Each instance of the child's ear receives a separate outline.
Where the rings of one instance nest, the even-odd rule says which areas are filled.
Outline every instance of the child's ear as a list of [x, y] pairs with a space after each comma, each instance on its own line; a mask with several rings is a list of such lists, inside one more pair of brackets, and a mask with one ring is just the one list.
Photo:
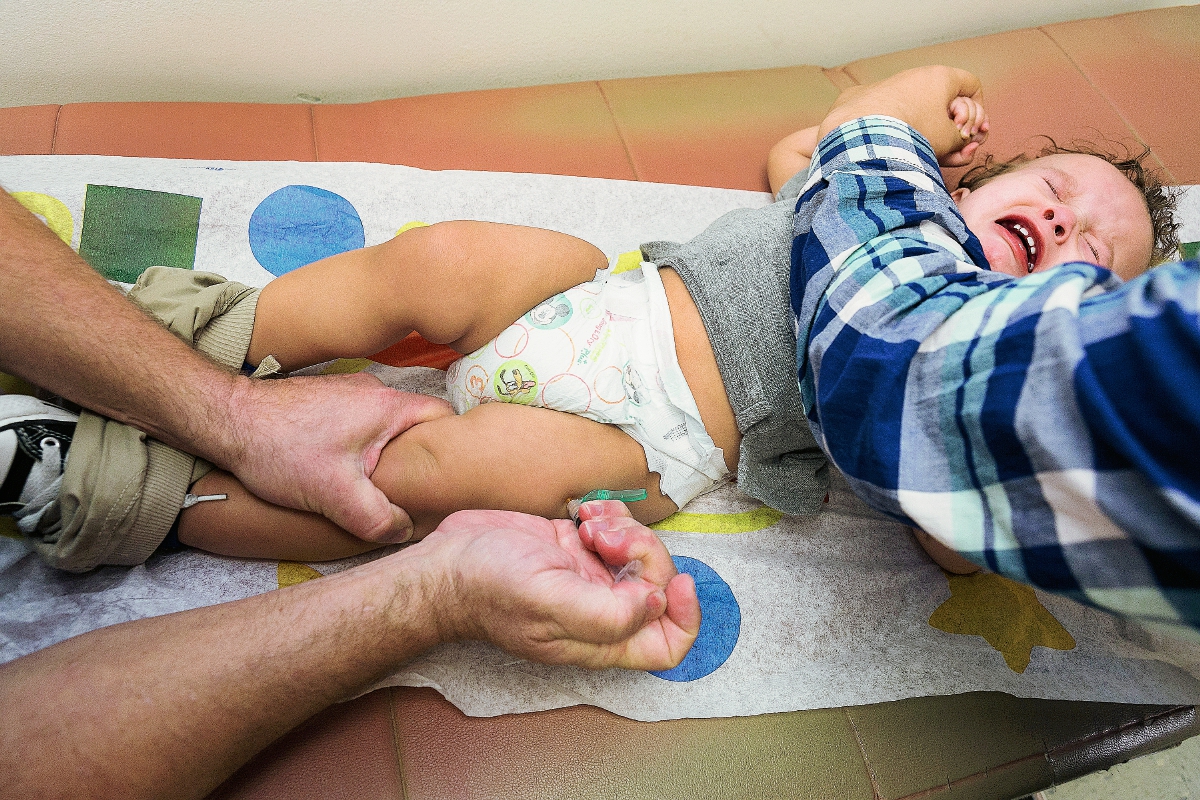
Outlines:
[[969, 194], [970, 190], [965, 187], [960, 187], [949, 194], [956, 205], [960, 204]]

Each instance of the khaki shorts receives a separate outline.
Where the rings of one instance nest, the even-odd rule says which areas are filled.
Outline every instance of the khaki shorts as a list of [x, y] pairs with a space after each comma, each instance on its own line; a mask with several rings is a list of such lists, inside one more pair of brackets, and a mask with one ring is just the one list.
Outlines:
[[[30, 541], [51, 566], [78, 573], [102, 565], [134, 565], [143, 562], [165, 539], [176, 520], [189, 486], [214, 468], [210, 463], [168, 446], [127, 425], [84, 411], [81, 415], [70, 448], [58, 500], [42, 517]], [[259, 290], [231, 282], [215, 274], [162, 267], [147, 268], [129, 294], [130, 299], [164, 323], [176, 335], [229, 370], [241, 370], [250, 342]]]

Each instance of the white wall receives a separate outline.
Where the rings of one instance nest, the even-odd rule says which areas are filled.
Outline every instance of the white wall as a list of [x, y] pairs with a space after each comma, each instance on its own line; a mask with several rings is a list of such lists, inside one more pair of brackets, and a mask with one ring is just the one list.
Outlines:
[[289, 0], [0, 0], [0, 106], [110, 100], [198, 100], [276, 102], [347, 102], [468, 89], [799, 64], [837, 65], [857, 58], [961, 38], [1055, 22], [1200, 1], [1157, 0], [735, 0]]

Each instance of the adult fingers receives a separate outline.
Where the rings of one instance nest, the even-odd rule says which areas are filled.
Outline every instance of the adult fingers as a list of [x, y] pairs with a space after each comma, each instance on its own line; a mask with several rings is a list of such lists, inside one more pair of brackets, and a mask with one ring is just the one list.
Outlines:
[[[453, 410], [449, 404], [440, 398], [388, 389], [380, 384], [378, 388], [383, 392], [370, 400], [380, 409], [382, 420], [382, 430], [376, 435], [363, 455], [364, 468], [368, 475], [374, 470], [383, 447], [395, 437], [417, 424], [453, 414]], [[374, 376], [363, 376], [377, 381]]]
[[608, 586], [589, 581], [577, 575], [569, 577], [571, 584], [563, 594], [571, 600], [559, 605], [554, 616], [563, 640], [597, 646], [625, 644], [648, 627], [647, 623], [662, 614], [667, 602], [662, 588], [646, 581], [624, 581]]
[[690, 633], [693, 639], [698, 634], [701, 621], [701, 612], [694, 579], [686, 573], [679, 573], [670, 582], [665, 591], [667, 603], [667, 617], [682, 630]]
[[677, 573], [673, 560], [661, 541], [655, 533], [628, 516], [607, 516], [594, 518], [581, 522], [581, 539], [586, 542], [590, 541], [592, 547], [605, 563], [621, 567], [636, 559], [641, 562], [640, 577], [664, 588]]
[[[671, 580], [665, 594], [666, 612], [645, 624], [618, 648], [613, 665], [630, 669], [669, 669], [679, 664], [693, 645], [700, 628], [701, 612], [691, 575], [681, 574]], [[648, 614], [654, 614], [653, 604], [657, 598], [655, 594], [647, 597]], [[614, 593], [621, 591], [622, 583], [614, 587]]]
[[447, 401], [436, 397], [420, 394], [390, 390], [393, 397], [394, 409], [393, 413], [398, 419], [398, 433], [420, 423], [447, 416], [451, 416], [455, 413]]
[[413, 525], [410, 517], [403, 509], [391, 503], [384, 493], [365, 476], [361, 475], [337, 494], [337, 504], [328, 508], [323, 508], [322, 513], [336, 525], [366, 541], [385, 543], [404, 543], [412, 537]]
[[579, 536], [586, 547], [593, 549], [591, 534], [593, 526], [583, 525], [587, 521], [599, 518], [614, 517], [632, 517], [626, 503], [618, 500], [595, 500], [584, 504], [579, 507], [577, 514], [580, 521]]
[[[367, 436], [359, 452], [349, 452], [342, 475], [334, 475], [325, 482], [328, 490], [321, 504], [321, 512], [335, 524], [364, 540], [387, 543], [405, 542], [412, 536], [412, 521], [405, 511], [392, 503], [369, 479], [377, 464], [383, 448], [396, 436], [416, 424], [453, 413], [449, 405], [440, 399], [418, 394], [399, 392], [385, 387], [372, 375], [357, 375], [349, 377], [359, 385], [350, 384], [364, 407], [352, 410], [368, 427]], [[368, 431], [373, 414], [377, 431]]]

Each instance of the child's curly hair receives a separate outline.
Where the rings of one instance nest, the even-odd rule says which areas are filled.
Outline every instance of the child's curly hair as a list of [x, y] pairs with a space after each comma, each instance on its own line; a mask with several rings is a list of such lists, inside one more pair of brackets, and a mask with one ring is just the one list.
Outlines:
[[1014, 170], [1040, 157], [1058, 154], [1082, 154], [1100, 158], [1116, 167], [1141, 193], [1148, 209], [1154, 236], [1154, 247], [1151, 258], [1151, 266], [1179, 257], [1180, 243], [1178, 233], [1180, 226], [1174, 215], [1179, 191], [1177, 187], [1163, 184], [1157, 172], [1146, 168], [1142, 162], [1151, 151], [1148, 147], [1134, 157], [1126, 147], [1122, 154], [1088, 143], [1073, 143], [1067, 146], [1059, 146], [1049, 135], [1044, 138], [1050, 143], [1035, 155], [1023, 154], [1004, 161], [997, 161], [993, 155], [986, 156], [984, 162], [968, 171], [960, 178], [958, 186], [973, 191], [994, 178]]

